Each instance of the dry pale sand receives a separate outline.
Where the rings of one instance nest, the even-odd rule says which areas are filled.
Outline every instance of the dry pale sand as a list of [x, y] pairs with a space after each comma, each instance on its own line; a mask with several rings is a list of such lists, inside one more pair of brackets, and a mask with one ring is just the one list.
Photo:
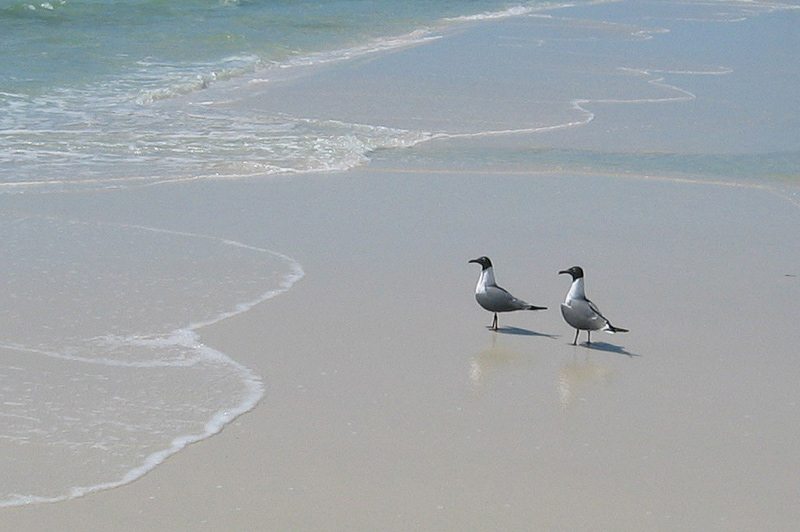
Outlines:
[[[202, 332], [205, 341], [258, 372], [268, 391], [262, 403], [216, 436], [186, 449], [131, 485], [66, 502], [4, 509], [3, 530], [306, 530], [310, 531], [661, 530], [792, 530], [800, 518], [798, 398], [797, 301], [800, 296], [800, 211], [796, 204], [765, 189], [590, 175], [402, 171], [371, 167], [345, 174], [243, 182], [212, 182], [90, 194], [14, 199], [17, 208], [54, 213], [82, 212], [87, 219], [154, 225], [222, 236], [287, 253], [303, 265], [307, 276], [287, 293]], [[556, 272], [577, 263], [587, 271], [587, 292], [615, 323], [632, 331], [624, 335], [595, 334], [593, 347], [568, 345], [573, 336], [557, 310], [570, 281]], [[486, 330], [492, 316], [478, 307], [472, 294], [479, 269], [466, 261], [483, 253], [494, 258], [498, 282], [522, 298], [551, 307], [545, 312], [500, 315], [501, 332]]]

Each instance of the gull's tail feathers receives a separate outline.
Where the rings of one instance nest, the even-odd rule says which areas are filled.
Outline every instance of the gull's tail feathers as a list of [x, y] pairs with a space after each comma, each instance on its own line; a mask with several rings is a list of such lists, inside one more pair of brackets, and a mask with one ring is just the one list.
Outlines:
[[625, 333], [629, 332], [629, 330], [624, 328], [618, 327], [613, 326], [609, 321], [606, 325], [602, 330], [611, 334], [620, 333]]
[[524, 309], [527, 310], [535, 310], [533, 311], [540, 310], [547, 310], [547, 307], [543, 307], [531, 305], [529, 305]]

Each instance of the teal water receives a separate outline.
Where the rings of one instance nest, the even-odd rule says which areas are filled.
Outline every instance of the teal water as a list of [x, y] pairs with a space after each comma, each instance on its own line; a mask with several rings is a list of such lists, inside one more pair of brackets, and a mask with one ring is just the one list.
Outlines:
[[[0, 192], [48, 192], [86, 188], [132, 186], [200, 177], [227, 177], [341, 170], [365, 163], [377, 149], [415, 146], [442, 132], [405, 127], [392, 127], [380, 122], [350, 123], [276, 112], [272, 116], [186, 105], [184, 99], [212, 88], [303, 66], [339, 61], [405, 46], [439, 36], [448, 28], [511, 17], [593, 17], [593, 2], [571, 2], [569, 8], [541, 0], [514, 2], [492, 0], [423, 2], [351, 1], [141, 0], [112, 1], [98, 0], [35, 2], [1, 0], [0, 9]], [[601, 6], [616, 19], [654, 33], [671, 31], [669, 55], [664, 57], [643, 42], [642, 50], [654, 64], [674, 62], [676, 56], [705, 56], [705, 64], [728, 69], [725, 57], [733, 49], [743, 59], [754, 46], [726, 40], [724, 27], [775, 13], [787, 13], [771, 20], [777, 33], [774, 64], [735, 65], [735, 69], [764, 67], [764, 94], [725, 94], [726, 83], [688, 92], [707, 98], [741, 99], [757, 120], [765, 107], [770, 123], [751, 135], [761, 140], [748, 161], [738, 154], [731, 173], [741, 173], [742, 168], [759, 168], [765, 155], [776, 167], [754, 177], [793, 181], [797, 172], [798, 136], [781, 134], [799, 128], [797, 93], [781, 94], [783, 88], [800, 85], [793, 51], [798, 47], [796, 5], [785, 3], [719, 1], [652, 4], [620, 2], [617, 7]], [[541, 34], [542, 44], [604, 52], [603, 39], [586, 39], [578, 26], [573, 36]], [[682, 34], [675, 28], [647, 27], [656, 16], [661, 21], [696, 22]], [[716, 159], [695, 169], [724, 175], [728, 170]], [[603, 150], [589, 146], [579, 154], [566, 155], [563, 164]], [[703, 122], [712, 132], [720, 127], [713, 116]], [[585, 72], [583, 77], [566, 83], [592, 85]], [[712, 146], [710, 156], [726, 152], [726, 146]], [[640, 167], [641, 156], [633, 152], [629, 164]], [[660, 163], [675, 161], [679, 167], [684, 159], [664, 157]], [[626, 153], [609, 157], [623, 165]], [[782, 139], [767, 138], [771, 130]], [[604, 154], [596, 163], [606, 165]]]
[[117, 84], [128, 80], [133, 89], [145, 91], [177, 84], [207, 81], [264, 63], [280, 62], [299, 55], [359, 45], [372, 39], [406, 32], [442, 18], [505, 8], [509, 3], [491, 0], [427, 2], [402, 2], [353, 0], [332, 2], [249, 0], [55, 0], [51, 2], [4, 0], [0, 3], [0, 62], [3, 66], [3, 90], [8, 93], [35, 95], [72, 87], [85, 87], [94, 83]]
[[[539, 1], [526, 6], [497, 0], [408, 2], [350, 0], [329, 2], [252, 0], [63, 0], [36, 2], [0, 1], [0, 187], [4, 191], [48, 191], [86, 187], [124, 186], [204, 175], [230, 175], [316, 171], [346, 168], [363, 161], [365, 153], [376, 148], [417, 142], [419, 135], [338, 125], [317, 125], [287, 117], [263, 117], [257, 121], [245, 114], [188, 113], [179, 105], [168, 109], [158, 105], [252, 73], [331, 60], [349, 49], [363, 53], [407, 44], [455, 17], [488, 13], [514, 13], [538, 7]], [[342, 144], [341, 138], [357, 140]]]
[[[281, 112], [266, 116], [208, 106], [186, 107], [186, 99], [225, 83], [234, 84], [292, 69], [368, 55], [438, 37], [446, 30], [507, 17], [568, 17], [592, 19], [596, 5], [591, 2], [570, 2], [569, 8], [541, 0], [514, 2], [492, 0], [423, 2], [359, 1], [134, 0], [118, 1], [98, 0], [35, 2], [1, 0], [0, 15], [0, 192], [41, 192], [139, 185], [201, 177], [226, 177], [340, 170], [363, 164], [379, 149], [415, 146], [442, 132], [375, 122], [347, 123]], [[749, 139], [724, 139], [699, 151], [708, 155], [698, 167], [668, 149], [657, 165], [676, 163], [678, 172], [688, 163], [699, 174], [727, 175], [794, 182], [798, 171], [798, 91], [785, 88], [800, 86], [795, 58], [798, 41], [796, 3], [719, 1], [653, 4], [634, 2], [601, 5], [617, 21], [641, 27], [643, 38], [670, 40], [666, 54], [643, 42], [640, 49], [652, 65], [670, 65], [683, 56], [709, 68], [762, 69], [764, 84], [759, 90], [711, 79], [674, 82], [694, 97], [741, 102], [735, 110], [743, 115], [721, 123], [718, 116], [697, 117], [698, 129], [708, 128], [707, 139], [721, 128], [748, 130], [751, 123], [761, 121]], [[769, 65], [747, 54], [759, 47], [730, 39], [729, 26], [765, 18], [773, 25]], [[572, 155], [555, 144], [550, 154], [564, 154], [564, 166], [595, 152], [600, 154], [592, 165], [646, 167], [654, 161], [637, 153], [659, 151], [660, 145], [610, 155], [587, 142], [586, 149]], [[585, 39], [584, 28], [577, 26], [572, 36], [543, 33], [540, 42], [557, 50], [594, 50], [608, 60], [615, 52], [601, 36]], [[574, 79], [565, 78], [565, 85], [590, 87], [603, 78], [584, 72]], [[744, 146], [751, 157], [738, 153], [729, 169], [717, 156]], [[562, 105], [581, 97], [566, 91]], [[732, 54], [743, 59], [741, 64], [730, 65]], [[761, 173], [763, 158], [769, 159], [769, 168]], [[511, 157], [524, 158], [527, 148]], [[566, 62], [560, 75], [570, 71]], [[534, 139], [530, 146], [544, 147]], [[392, 102], [381, 103], [390, 111]]]

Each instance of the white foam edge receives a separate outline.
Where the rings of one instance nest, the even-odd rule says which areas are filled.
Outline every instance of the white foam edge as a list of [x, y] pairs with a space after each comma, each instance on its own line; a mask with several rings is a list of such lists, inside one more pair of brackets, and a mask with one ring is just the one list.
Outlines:
[[[356, 147], [349, 156], [338, 159], [335, 164], [320, 164], [314, 167], [294, 168], [265, 163], [261, 164], [258, 171], [243, 173], [212, 173], [181, 176], [159, 176], [155, 177], [137, 176], [114, 178], [93, 177], [81, 179], [73, 179], [67, 182], [60, 181], [32, 180], [0, 183], [0, 193], [24, 193], [29, 189], [36, 189], [40, 193], [57, 193], [67, 190], [86, 188], [93, 189], [137, 188], [202, 180], [219, 180], [273, 176], [306, 174], [345, 171], [359, 166], [368, 160], [368, 154], [376, 150], [391, 148], [408, 148], [428, 141], [438, 136], [429, 132], [375, 125], [352, 123], [336, 120], [285, 116], [279, 116], [283, 120], [322, 126], [327, 125], [355, 129], [350, 136], [354, 141], [349, 144]], [[382, 140], [381, 135], [390, 139]], [[369, 135], [374, 133], [374, 138]]]
[[313, 53], [291, 58], [285, 61], [271, 64], [270, 66], [283, 69], [310, 66], [322, 65], [351, 59], [376, 53], [398, 49], [424, 43], [442, 38], [442, 36], [435, 34], [430, 28], [420, 28], [405, 34], [374, 39], [366, 44], [353, 47]]
[[258, 70], [262, 63], [262, 59], [258, 56], [253, 54], [241, 54], [226, 57], [214, 63], [199, 63], [188, 68], [179, 64], [172, 65], [166, 64], [139, 62], [141, 66], [161, 66], [174, 76], [174, 79], [164, 78], [167, 82], [166, 86], [141, 90], [135, 100], [138, 105], [152, 104], [160, 100], [187, 95], [207, 88], [214, 83], [235, 78]]
[[[233, 240], [195, 233], [176, 231], [131, 224], [108, 224], [135, 229], [214, 240], [224, 244], [272, 254], [289, 263], [291, 272], [284, 276], [278, 288], [265, 292], [261, 297], [238, 305], [233, 309], [203, 322], [198, 322], [159, 337], [163, 341], [185, 345], [201, 352], [204, 360], [218, 360], [235, 369], [240, 375], [247, 389], [244, 399], [238, 406], [218, 411], [206, 422], [202, 433], [179, 436], [173, 439], [168, 448], [149, 454], [141, 465], [130, 470], [121, 479], [89, 486], [73, 487], [66, 494], [55, 497], [46, 497], [15, 494], [0, 503], [0, 508], [31, 504], [60, 502], [123, 486], [141, 478], [170, 457], [189, 445], [206, 439], [218, 433], [227, 425], [256, 406], [264, 396], [265, 391], [261, 378], [250, 369], [229, 357], [222, 352], [199, 342], [196, 330], [250, 310], [258, 304], [287, 291], [305, 275], [301, 265], [286, 255]], [[60, 353], [28, 348], [17, 344], [6, 344], [0, 348], [30, 352], [52, 357], [87, 363], [117, 366], [129, 366], [148, 367], [161, 364], [133, 363], [105, 359], [97, 360]], [[88, 224], [102, 222], [79, 222]], [[132, 341], [141, 337], [131, 337]]]
[[673, 75], [727, 75], [733, 72], [731, 68], [721, 67], [714, 70], [698, 71], [665, 70], [642, 68], [618, 67], [618, 70], [636, 76], [647, 77], [646, 83], [678, 93], [674, 96], [666, 96], [662, 98], [633, 98], [627, 99], [577, 98], [570, 101], [570, 107], [584, 115], [582, 119], [566, 122], [527, 128], [485, 131], [469, 133], [449, 133], [443, 132], [435, 134], [431, 138], [476, 138], [494, 136], [538, 133], [576, 127], [585, 125], [593, 121], [597, 115], [586, 107], [595, 104], [633, 104], [656, 103], [683, 102], [696, 99], [696, 95], [685, 89], [665, 82], [663, 77], [656, 76], [656, 74]]
[[[483, 21], [524, 16], [546, 16], [536, 14], [543, 10], [569, 8], [574, 4], [554, 2], [536, 5], [519, 5], [495, 12], [487, 12], [457, 17], [444, 18], [428, 27], [422, 27], [403, 34], [378, 38], [358, 46], [321, 52], [317, 52], [290, 58], [284, 61], [278, 61], [265, 65], [264, 70], [268, 71], [273, 68], [282, 69], [288, 69], [300, 67], [308, 67], [353, 59], [359, 57], [421, 44], [443, 38], [441, 33], [449, 24], [476, 21]], [[268, 77], [255, 77], [249, 83], [269, 83], [274, 81]], [[597, 0], [597, 3], [613, 2], [622, 0]]]
[[89, 486], [73, 487], [64, 495], [53, 497], [46, 497], [16, 494], [0, 503], [0, 508], [36, 504], [61, 502], [85, 496], [94, 493], [120, 487], [131, 483], [141, 478], [161, 464], [171, 456], [177, 453], [191, 444], [199, 442], [219, 433], [227, 425], [242, 415], [252, 410], [264, 396], [265, 390], [260, 378], [248, 368], [234, 361], [219, 351], [201, 344], [198, 348], [203, 349], [209, 357], [224, 359], [225, 363], [236, 367], [248, 389], [244, 399], [237, 407], [217, 411], [205, 424], [203, 432], [199, 434], [189, 434], [177, 437], [172, 440], [168, 448], [152, 453], [146, 457], [141, 465], [128, 471], [121, 479]]

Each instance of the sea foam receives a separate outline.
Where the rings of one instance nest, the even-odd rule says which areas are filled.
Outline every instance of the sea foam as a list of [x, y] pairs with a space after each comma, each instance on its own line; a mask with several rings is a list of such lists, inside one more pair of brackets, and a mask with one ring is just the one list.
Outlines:
[[0, 445], [4, 475], [0, 483], [0, 506], [59, 501], [129, 483], [148, 472], [186, 445], [207, 438], [256, 405], [265, 391], [260, 375], [200, 339], [199, 329], [243, 312], [287, 290], [304, 275], [300, 265], [288, 257], [256, 246], [208, 236], [141, 227], [4, 215], [0, 231], [7, 248], [0, 261], [5, 272], [0, 303], [4, 319], [0, 327]]

